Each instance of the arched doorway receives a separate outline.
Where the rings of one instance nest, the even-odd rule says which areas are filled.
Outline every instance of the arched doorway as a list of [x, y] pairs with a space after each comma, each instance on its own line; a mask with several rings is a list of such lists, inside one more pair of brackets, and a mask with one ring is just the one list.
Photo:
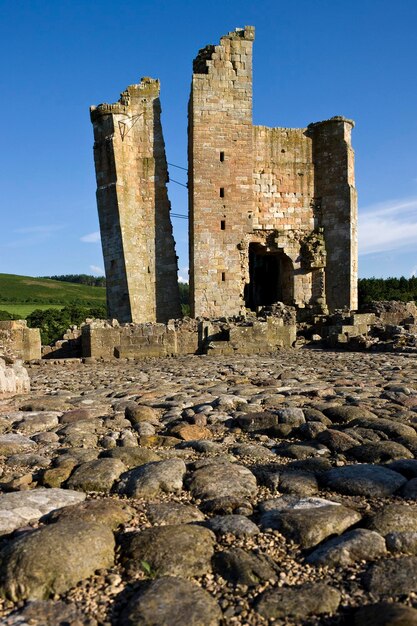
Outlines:
[[276, 302], [282, 302], [286, 304], [293, 304], [293, 265], [291, 260], [282, 250], [278, 249], [273, 251], [259, 243], [251, 243], [249, 246], [249, 284], [246, 285], [245, 292], [245, 306], [253, 310], [257, 307], [270, 305]]

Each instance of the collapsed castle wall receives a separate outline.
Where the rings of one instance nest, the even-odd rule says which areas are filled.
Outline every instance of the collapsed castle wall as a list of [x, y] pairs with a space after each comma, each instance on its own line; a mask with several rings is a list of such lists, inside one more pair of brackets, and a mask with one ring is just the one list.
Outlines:
[[124, 324], [120, 325], [116, 322], [110, 323], [97, 320], [82, 326], [82, 357], [89, 357], [106, 359], [119, 358], [136, 358], [161, 357], [177, 355], [196, 354], [199, 350], [199, 341], [198, 322], [194, 320], [172, 320], [166, 324]]
[[[253, 26], [246, 26], [222, 37], [218, 46], [210, 45], [200, 50], [194, 62], [188, 117], [188, 179], [190, 216], [189, 235], [191, 312], [194, 318], [234, 317], [279, 302], [315, 313], [326, 313], [340, 308], [357, 309], [357, 203], [354, 176], [354, 156], [351, 144], [352, 121], [338, 116], [297, 129], [252, 126], [252, 49], [255, 33]], [[91, 118], [94, 126], [98, 205], [107, 283], [109, 315], [121, 322], [163, 322], [180, 317], [177, 267], [166, 186], [168, 174], [160, 116], [159, 81], [144, 77], [140, 84], [129, 86], [116, 104], [104, 104], [91, 108]]]
[[188, 318], [181, 320], [171, 320], [166, 324], [119, 324], [115, 321], [111, 322], [96, 320], [81, 326], [82, 354], [84, 358], [90, 357], [101, 359], [124, 358], [137, 359], [151, 357], [182, 356], [206, 353], [227, 354], [253, 354], [273, 351], [283, 347], [291, 347], [296, 339], [295, 309], [288, 314], [290, 307], [284, 307], [283, 311], [276, 315], [270, 315], [263, 318], [247, 320], [199, 320]]
[[316, 303], [321, 298], [320, 304], [325, 302], [323, 271], [321, 267], [311, 268], [300, 253], [303, 242], [319, 225], [315, 214], [314, 175], [311, 139], [306, 134], [304, 129], [269, 128], [264, 126], [254, 126], [253, 131], [254, 138], [253, 171], [253, 185], [254, 201], [252, 223], [252, 230], [246, 237], [249, 256], [246, 260], [245, 284], [251, 289], [249, 304], [256, 303], [263, 298], [262, 287], [256, 286], [256, 275], [251, 276], [251, 247], [255, 255], [270, 252], [275, 255], [276, 269], [272, 267], [267, 278], [275, 283], [275, 293], [270, 295], [277, 300], [302, 307], [307, 303]]
[[325, 346], [340, 349], [357, 350], [417, 352], [417, 306], [415, 302], [383, 301], [374, 301], [363, 306], [360, 313], [341, 311], [327, 317], [317, 318], [315, 329], [318, 337], [323, 339]]
[[97, 183], [97, 201], [106, 277], [108, 314], [122, 322], [165, 322], [169, 319], [181, 316], [177, 278], [177, 261], [170, 217], [170, 204], [167, 192], [168, 173], [160, 115], [159, 81], [144, 77], [139, 84], [129, 86], [116, 104], [102, 104], [90, 109], [94, 132], [94, 153]]
[[324, 312], [342, 307], [357, 308], [357, 207], [354, 183], [354, 164], [350, 133], [354, 122], [338, 117], [298, 129], [272, 128], [252, 125], [252, 50], [254, 27], [245, 27], [222, 37], [219, 45], [203, 48], [195, 59], [189, 109], [190, 282], [192, 315], [212, 317], [244, 314], [247, 308], [253, 309], [279, 301], [302, 308], [309, 307]]

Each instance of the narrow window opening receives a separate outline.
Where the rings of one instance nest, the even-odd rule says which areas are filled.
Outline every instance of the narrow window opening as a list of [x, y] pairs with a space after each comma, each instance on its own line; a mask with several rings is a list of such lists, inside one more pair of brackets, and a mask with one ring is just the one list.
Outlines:
[[220, 188], [220, 190], [219, 194], [221, 198], [224, 198], [224, 188]]
[[226, 276], [225, 272], [222, 272], [222, 282], [225, 282], [226, 278]]
[[220, 162], [224, 162], [224, 158], [225, 154], [224, 151], [220, 151]]
[[223, 232], [226, 228], [226, 222], [225, 220], [221, 220], [220, 227], [221, 225], [221, 230], [223, 230]]

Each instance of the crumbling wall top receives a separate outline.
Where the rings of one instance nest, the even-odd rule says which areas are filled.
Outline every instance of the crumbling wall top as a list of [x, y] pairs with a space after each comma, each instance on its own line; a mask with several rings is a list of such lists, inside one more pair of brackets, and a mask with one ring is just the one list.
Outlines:
[[255, 38], [255, 26], [246, 26], [243, 28], [239, 28], [239, 27], [225, 35], [221, 37], [221, 40], [226, 39], [243, 39], [253, 41]]
[[90, 112], [91, 122], [104, 115], [126, 113], [128, 108], [136, 98], [155, 98], [159, 96], [160, 90], [160, 83], [159, 79], [154, 79], [150, 77], [142, 77], [138, 84], [129, 85], [121, 94], [118, 102], [110, 104], [108, 103], [102, 103], [96, 106], [90, 106]]
[[[216, 51], [217, 46], [210, 44], [199, 50], [197, 55], [193, 62], [193, 74], [207, 74], [209, 70], [209, 66], [208, 61], [212, 60], [213, 55]], [[226, 40], [239, 40], [254, 41], [255, 37], [255, 26], [246, 26], [243, 28], [237, 28], [234, 30], [221, 37], [220, 42], [220, 47]]]
[[332, 124], [336, 122], [341, 122], [350, 124], [352, 128], [356, 125], [354, 121], [343, 116], [333, 116], [332, 118], [325, 120], [312, 123], [309, 124], [307, 128], [310, 130], [312, 130], [320, 126], [324, 125], [328, 125]]

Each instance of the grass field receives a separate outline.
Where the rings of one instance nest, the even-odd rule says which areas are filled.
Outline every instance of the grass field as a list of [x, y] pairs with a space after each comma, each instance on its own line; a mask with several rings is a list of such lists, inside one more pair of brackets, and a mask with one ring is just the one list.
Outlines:
[[1, 303], [0, 301], [0, 310], [9, 312], [9, 313], [21, 316], [21, 319], [25, 319], [33, 311], [37, 309], [45, 310], [48, 309], [62, 309], [64, 305], [43, 304], [35, 303], [19, 304]]
[[39, 279], [31, 277], [6, 274], [0, 274], [0, 310], [20, 315], [24, 318], [36, 309], [60, 308], [74, 304], [92, 307], [105, 304], [106, 298], [106, 290], [102, 287], [96, 287], [47, 279]]

